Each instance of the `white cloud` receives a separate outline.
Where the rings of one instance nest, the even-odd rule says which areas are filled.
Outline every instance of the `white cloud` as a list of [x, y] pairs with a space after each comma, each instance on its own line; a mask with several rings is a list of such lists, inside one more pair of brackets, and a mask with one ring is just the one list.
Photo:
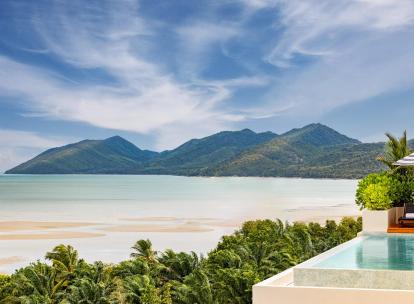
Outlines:
[[[153, 36], [152, 27], [139, 16], [139, 7], [135, 1], [106, 1], [102, 7], [90, 6], [83, 1], [72, 2], [58, 2], [45, 11], [40, 7], [34, 16], [32, 27], [42, 43], [38, 49], [44, 49], [71, 66], [88, 72], [93, 69], [113, 80], [105, 84], [97, 85], [75, 82], [49, 70], [21, 63], [5, 57], [0, 57], [0, 88], [4, 94], [21, 97], [29, 110], [28, 114], [87, 123], [98, 127], [144, 133], [154, 132], [160, 136], [159, 146], [171, 145], [162, 140], [166, 127], [173, 125], [177, 133], [186, 134], [191, 137], [198, 136], [197, 128], [188, 128], [189, 122], [208, 126], [212, 132], [231, 127], [232, 122], [243, 118], [220, 109], [220, 104], [232, 95], [235, 88], [246, 85], [261, 85], [262, 81], [258, 77], [234, 79], [218, 82], [210, 82], [197, 79], [177, 80], [175, 76], [162, 68], [160, 64], [149, 59], [151, 51], [151, 41], [157, 39]], [[189, 40], [188, 50], [202, 50], [215, 43], [226, 39], [236, 34], [232, 29], [206, 24], [179, 30]], [[77, 11], [76, 16], [70, 11]]]
[[366, 39], [379, 32], [387, 32], [400, 30], [414, 23], [414, 2], [410, 0], [339, 0], [335, 1], [327, 0], [277, 0], [277, 7], [280, 12], [279, 18], [276, 23], [284, 29], [284, 33], [275, 47], [266, 58], [271, 63], [281, 67], [289, 67], [291, 59], [297, 54], [308, 55], [330, 55], [340, 51], [344, 48], [349, 49], [355, 42], [353, 38]]
[[[222, 2], [213, 4], [214, 8], [187, 19], [178, 25], [160, 20], [144, 19], [137, 1], [103, 1], [99, 7], [89, 1], [56, 1], [46, 9], [39, 5], [31, 14], [30, 32], [34, 38], [27, 52], [36, 52], [53, 60], [41, 68], [0, 56], [0, 94], [20, 97], [28, 112], [23, 114], [86, 123], [103, 128], [157, 135], [157, 149], [169, 148], [190, 138], [203, 136], [225, 129], [232, 129], [237, 123], [250, 119], [268, 118], [275, 115], [318, 116], [336, 107], [412, 86], [414, 42], [413, 36], [414, 2], [410, 0], [393, 1], [389, 0], [240, 0], [246, 9], [229, 21], [216, 15]], [[229, 72], [226, 66], [217, 66], [217, 74], [233, 72], [243, 75], [233, 79], [207, 80], [202, 77], [204, 68], [216, 68], [208, 65], [218, 50], [224, 56], [214, 64], [229, 63]], [[231, 99], [239, 89], [248, 87], [270, 88], [268, 93], [251, 94], [251, 100], [236, 101]], [[274, 24], [254, 26], [258, 20], [249, 19], [266, 10], [274, 10]], [[172, 48], [160, 51], [160, 40], [167, 34]], [[64, 66], [56, 68], [64, 74], [54, 73], [53, 64], [57, 62]], [[274, 37], [266, 36], [273, 30]], [[223, 1], [227, 5], [236, 1]]]
[[[281, 31], [280, 37], [269, 54], [264, 59], [279, 68], [284, 76], [273, 84], [275, 88], [268, 93], [267, 100], [268, 104], [260, 109], [263, 113], [279, 113], [280, 109], [291, 108], [287, 111], [283, 110], [287, 115], [306, 115], [315, 119], [337, 107], [356, 102], [360, 102], [383, 94], [414, 87], [414, 81], [411, 76], [414, 72], [413, 58], [414, 50], [413, 28], [414, 16], [414, 2], [409, 0], [394, 1], [388, 0], [352, 0], [324, 1], [278, 0], [279, 19], [275, 20], [275, 27]], [[303, 59], [309, 61], [304, 64]]]

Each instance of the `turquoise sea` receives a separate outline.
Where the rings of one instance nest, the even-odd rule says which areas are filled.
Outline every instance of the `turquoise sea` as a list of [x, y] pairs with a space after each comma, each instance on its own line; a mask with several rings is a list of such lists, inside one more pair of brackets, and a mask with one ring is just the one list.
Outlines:
[[165, 176], [70, 175], [0, 175], [0, 272], [8, 272], [37, 258], [42, 258], [45, 252], [57, 244], [66, 243], [74, 245], [79, 251], [81, 256], [91, 261], [101, 259], [112, 263], [127, 258], [131, 247], [136, 240], [143, 238], [151, 239], [156, 249], [161, 250], [168, 248], [187, 251], [206, 252], [215, 246], [223, 234], [231, 233], [246, 219], [267, 218], [289, 220], [315, 220], [322, 221], [326, 218], [336, 218], [346, 215], [358, 215], [359, 211], [354, 204], [354, 194], [357, 182], [353, 180], [329, 180], [282, 178], [208, 178]]

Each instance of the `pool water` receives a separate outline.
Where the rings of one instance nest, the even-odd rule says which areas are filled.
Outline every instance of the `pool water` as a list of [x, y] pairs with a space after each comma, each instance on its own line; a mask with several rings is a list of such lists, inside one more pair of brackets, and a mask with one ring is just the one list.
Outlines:
[[414, 270], [414, 235], [372, 235], [360, 237], [360, 240], [354, 243], [349, 247], [344, 249], [329, 257], [313, 265], [314, 268], [337, 269], [371, 269], [404, 270]]

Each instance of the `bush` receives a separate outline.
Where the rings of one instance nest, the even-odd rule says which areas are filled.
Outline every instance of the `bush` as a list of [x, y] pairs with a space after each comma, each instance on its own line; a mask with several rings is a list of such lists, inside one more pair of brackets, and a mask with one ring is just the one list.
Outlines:
[[370, 174], [360, 181], [356, 193], [356, 204], [362, 209], [366, 208], [370, 210], [383, 210], [391, 208], [394, 200], [397, 187], [397, 183], [394, 177], [391, 176], [386, 173], [374, 173]]
[[393, 179], [392, 195], [393, 205], [395, 207], [401, 207], [405, 204], [414, 204], [414, 178], [412, 174], [399, 174], [397, 173], [392, 175]]
[[390, 189], [388, 184], [382, 183], [384, 184], [378, 183], [380, 184], [371, 184], [366, 187], [362, 194], [364, 202], [366, 208], [370, 210], [384, 210], [392, 208], [392, 200], [390, 196]]
[[410, 204], [414, 204], [414, 179], [412, 175], [394, 173], [392, 174], [385, 172], [383, 173], [378, 173], [370, 174], [360, 181], [356, 193], [356, 203], [361, 209], [366, 208], [372, 210], [384, 210], [393, 207], [403, 206], [405, 203]]

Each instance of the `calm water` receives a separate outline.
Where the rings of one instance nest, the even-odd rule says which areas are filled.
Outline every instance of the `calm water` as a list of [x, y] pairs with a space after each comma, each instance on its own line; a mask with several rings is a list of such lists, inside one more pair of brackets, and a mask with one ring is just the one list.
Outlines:
[[[354, 204], [354, 194], [357, 182], [350, 180], [328, 180], [269, 178], [210, 178], [159, 176], [116, 176], [60, 175], [24, 176], [0, 175], [0, 222], [17, 221], [90, 222], [90, 226], [69, 228], [56, 227], [46, 230], [15, 230], [3, 227], [0, 232], [0, 271], [8, 272], [36, 258], [42, 258], [45, 252], [60, 243], [71, 243], [79, 250], [81, 256], [89, 260], [101, 259], [114, 262], [127, 258], [130, 252], [130, 248], [135, 241], [142, 238], [150, 238], [157, 249], [171, 248], [178, 250], [205, 252], [213, 248], [223, 234], [230, 233], [244, 220], [258, 218], [280, 218], [284, 220], [305, 220], [359, 214]], [[66, 232], [100, 233], [104, 236], [91, 238], [53, 239], [32, 239], [21, 235], [19, 240], [12, 240], [11, 234], [28, 234], [57, 233]], [[129, 225], [139, 226], [136, 231], [118, 231]], [[13, 256], [14, 262], [4, 262]], [[172, 232], [166, 232], [172, 227]]]
[[379, 269], [402, 270], [414, 270], [414, 236], [408, 235], [396, 235], [394, 236], [370, 236], [362, 238], [363, 239], [350, 247], [338, 253], [315, 265], [315, 267], [322, 268], [358, 269]]

